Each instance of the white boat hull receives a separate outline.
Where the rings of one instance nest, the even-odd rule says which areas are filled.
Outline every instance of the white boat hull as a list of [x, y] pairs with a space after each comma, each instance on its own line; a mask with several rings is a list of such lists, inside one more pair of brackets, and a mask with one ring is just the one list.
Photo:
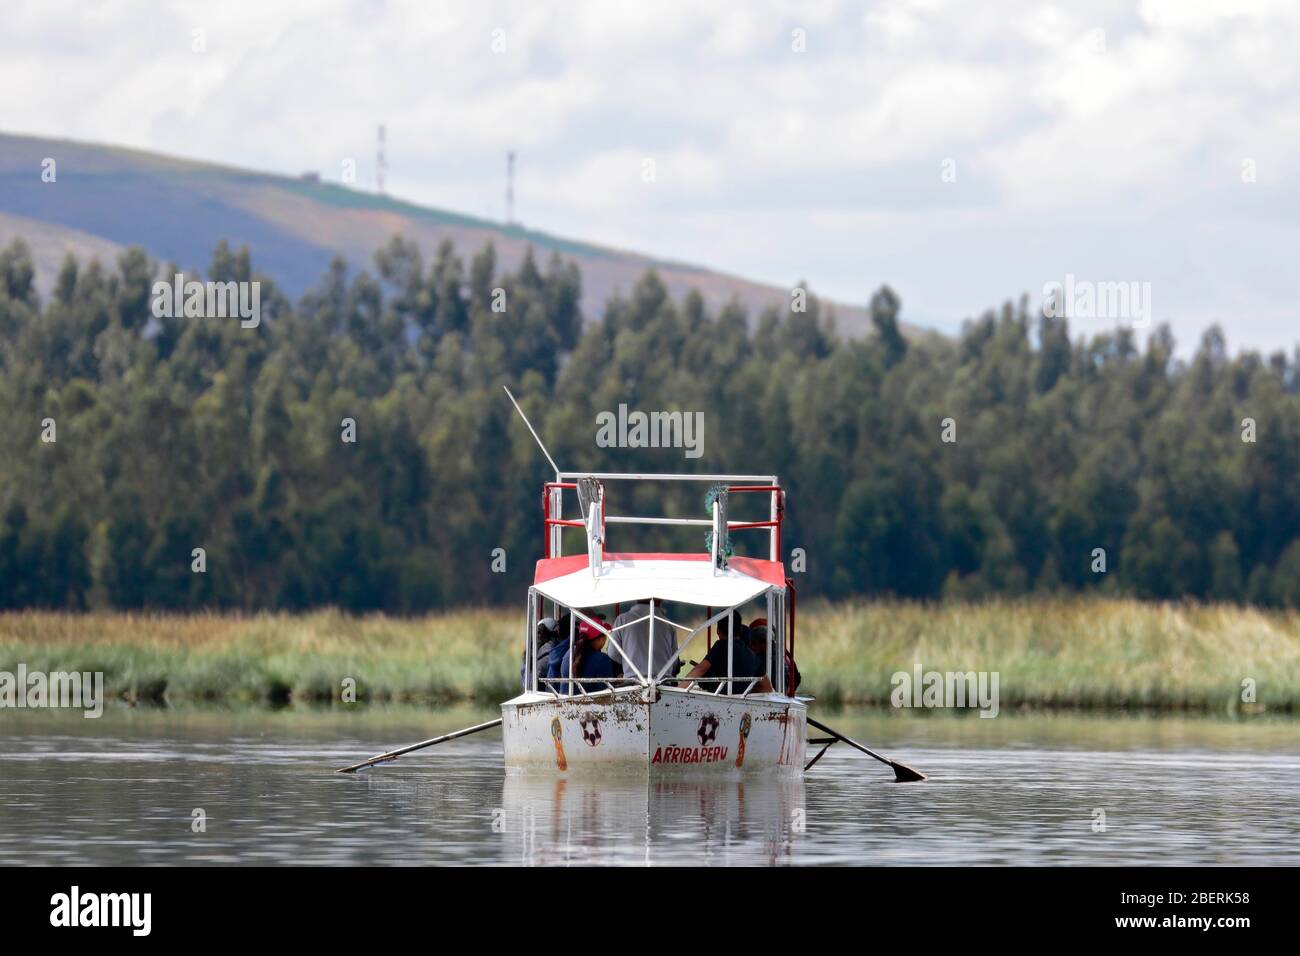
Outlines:
[[562, 698], [540, 693], [527, 693], [502, 704], [505, 764], [508, 768], [575, 774], [593, 770], [605, 773], [678, 773], [723, 776], [763, 773], [802, 774], [806, 745], [806, 705], [801, 701], [773, 694], [744, 697], [728, 697], [661, 687], [651, 702], [642, 699], [640, 688], [632, 688], [613, 696]]

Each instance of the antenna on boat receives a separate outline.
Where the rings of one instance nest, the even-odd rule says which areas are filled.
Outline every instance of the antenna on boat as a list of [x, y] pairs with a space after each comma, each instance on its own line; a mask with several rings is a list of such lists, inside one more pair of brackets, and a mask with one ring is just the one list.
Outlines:
[[518, 403], [507, 386], [503, 386], [504, 390], [541, 450], [555, 472], [557, 482], [559, 479], [560, 471]]

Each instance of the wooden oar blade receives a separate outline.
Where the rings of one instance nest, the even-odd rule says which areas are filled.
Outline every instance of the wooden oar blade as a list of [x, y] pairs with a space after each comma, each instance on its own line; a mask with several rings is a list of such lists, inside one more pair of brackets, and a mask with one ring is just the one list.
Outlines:
[[397, 756], [390, 756], [380, 755], [380, 756], [364, 761], [358, 764], [336, 770], [337, 773], [355, 773], [362, 770], [370, 768], [378, 764], [392, 760], [396, 760]]
[[884, 764], [888, 765], [894, 770], [896, 777], [895, 782], [916, 782], [928, 779], [924, 774], [896, 761], [878, 754], [861, 744], [808, 716], [807, 724], [830, 735], [836, 739]]
[[916, 782], [928, 779], [925, 774], [896, 761], [891, 760], [888, 765], [894, 770], [896, 777], [895, 782]]

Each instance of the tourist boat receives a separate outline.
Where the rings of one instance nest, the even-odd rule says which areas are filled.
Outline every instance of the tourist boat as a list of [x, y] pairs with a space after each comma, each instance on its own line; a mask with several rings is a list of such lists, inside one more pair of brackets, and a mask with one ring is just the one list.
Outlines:
[[[511, 400], [556, 475], [543, 486], [543, 552], [527, 595], [520, 694], [501, 704], [501, 717], [369, 758], [338, 771], [353, 774], [423, 749], [501, 726], [505, 765], [509, 771], [580, 776], [584, 774], [688, 775], [743, 780], [747, 775], [798, 776], [811, 767], [838, 741], [892, 768], [898, 782], [921, 781], [925, 775], [866, 747], [808, 716], [809, 697], [796, 696], [795, 663], [796, 590], [781, 560], [781, 535], [787, 497], [776, 475], [597, 473], [560, 471], [511, 394]], [[608, 514], [605, 487], [648, 482], [708, 484], [706, 518]], [[622, 675], [597, 678], [561, 674], [553, 677], [538, 650], [538, 624], [545, 617], [568, 620], [567, 634], [557, 635], [571, 658], [580, 625], [605, 636], [605, 653], [622, 665]], [[742, 609], [767, 621], [763, 674], [739, 675], [730, 642], [721, 672], [690, 676], [691, 657], [705, 657], [716, 626]], [[612, 552], [606, 549], [606, 532], [611, 525], [707, 527], [708, 551], [677, 553]], [[767, 504], [765, 519], [729, 521], [729, 500], [735, 495], [756, 495]], [[766, 558], [733, 554], [731, 533], [755, 530], [766, 534]], [[625, 652], [619, 637], [644, 624], [647, 628], [645, 660]], [[586, 541], [585, 553], [564, 554], [563, 530], [581, 529]], [[656, 670], [655, 650], [663, 640], [674, 650]], [[577, 499], [577, 517], [564, 517], [566, 491]], [[821, 749], [805, 763], [808, 743]], [[670, 614], [699, 621], [692, 625], [673, 620]], [[809, 725], [826, 735], [809, 739]], [[625, 607], [630, 612], [620, 624], [618, 612]]]
[[[564, 774], [674, 772], [715, 775], [801, 773], [807, 744], [807, 698], [796, 697], [790, 685], [795, 635], [795, 590], [779, 556], [785, 495], [776, 476], [595, 473], [558, 472], [543, 490], [545, 549], [528, 592], [523, 693], [500, 705], [506, 767]], [[765, 673], [772, 690], [759, 691], [760, 678], [735, 679], [730, 653], [727, 672], [685, 680], [691, 658], [703, 658], [718, 622], [746, 606], [769, 621]], [[606, 635], [605, 653], [623, 665], [623, 677], [573, 682], [566, 676], [546, 678], [546, 661], [538, 661], [537, 622], [545, 616], [558, 620], [567, 615], [572, 648], [580, 621]], [[617, 515], [606, 513], [606, 487], [640, 482], [691, 482], [710, 489], [712, 518]], [[611, 525], [706, 526], [712, 543], [708, 553], [640, 553], [607, 551], [606, 532]], [[764, 530], [767, 538], [766, 558], [727, 556], [729, 535], [739, 530]], [[743, 493], [766, 497], [768, 518], [756, 521], [728, 521], [728, 499]], [[646, 661], [626, 659], [619, 633], [648, 619], [649, 633]], [[581, 529], [588, 543], [584, 553], [563, 554], [563, 529]], [[653, 673], [651, 648], [662, 639], [677, 647], [675, 657]], [[639, 601], [648, 602], [648, 612], [618, 627], [610, 621]], [[700, 623], [683, 624], [668, 617], [666, 607], [694, 610]], [[579, 517], [563, 517], [566, 491], [578, 499]]]

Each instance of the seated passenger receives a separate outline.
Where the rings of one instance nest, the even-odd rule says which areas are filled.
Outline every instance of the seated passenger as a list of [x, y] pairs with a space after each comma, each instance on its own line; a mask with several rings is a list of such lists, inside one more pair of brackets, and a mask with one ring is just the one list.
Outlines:
[[[557, 627], [557, 638], [550, 651], [548, 658], [544, 660], [539, 657], [539, 676], [549, 678], [559, 678], [559, 665], [569, 648], [570, 640], [570, 632], [573, 622], [572, 613], [567, 611], [560, 617]], [[559, 684], [539, 682], [539, 689], [545, 691], [552, 691], [557, 690]]]
[[[630, 660], [645, 677], [653, 678], [666, 668], [665, 678], [674, 677], [680, 665], [669, 664], [676, 658], [677, 644], [675, 629], [661, 620], [657, 621], [654, 631], [654, 648], [650, 647], [650, 599], [639, 599], [615, 619], [615, 638], [623, 653], [616, 651], [611, 653], [624, 676], [634, 677], [636, 672], [627, 664]], [[656, 617], [663, 618], [662, 603], [655, 600]], [[646, 673], [648, 656], [650, 660], [650, 673]]]
[[[706, 655], [686, 676], [687, 683], [694, 679], [709, 676], [725, 679], [720, 682], [724, 687], [722, 693], [741, 694], [749, 687], [752, 680], [758, 678], [752, 688], [753, 692], [763, 693], [772, 692], [772, 684], [765, 674], [762, 658], [753, 654], [746, 643], [744, 626], [741, 622], [738, 613], [734, 612], [730, 617], [722, 619], [718, 625], [719, 640], [715, 642]], [[733, 680], [727, 688], [728, 658], [729, 652], [731, 656]], [[709, 691], [716, 691], [719, 683], [710, 682], [698, 685]]]
[[774, 676], [777, 671], [776, 664], [778, 649], [774, 647], [769, 650], [767, 645], [768, 639], [768, 631], [765, 618], [757, 618], [748, 625], [747, 634], [747, 644], [752, 653], [762, 662], [765, 658], [769, 658], [769, 662], [765, 672]]
[[[542, 666], [542, 670], [537, 671], [546, 678], [563, 678], [568, 674], [560, 674], [560, 662], [564, 662], [564, 657], [568, 652], [569, 630], [573, 625], [573, 616], [572, 611], [565, 611], [560, 617], [559, 626], [556, 630], [555, 644], [551, 646], [551, 655]], [[542, 683], [537, 684], [542, 691], [558, 691], [559, 683]], [[604, 614], [597, 614], [594, 618], [604, 624]]]
[[[558, 677], [599, 678], [609, 679], [615, 676], [614, 664], [610, 657], [603, 652], [607, 639], [605, 633], [584, 621], [579, 624], [573, 651], [574, 658], [571, 671], [568, 649], [561, 660]], [[581, 683], [571, 684], [567, 682], [558, 685], [561, 693], [589, 693], [608, 688], [605, 683]], [[569, 689], [575, 686], [577, 691]]]
[[[549, 667], [549, 656], [555, 644], [559, 639], [559, 632], [558, 625], [554, 618], [547, 617], [542, 619], [538, 622], [536, 630], [537, 660], [540, 664], [539, 674], [544, 675]], [[530, 688], [529, 656], [532, 649], [525, 645], [523, 660], [520, 671], [523, 689], [527, 692]]]
[[[781, 649], [774, 643], [770, 649], [770, 665], [768, 672], [775, 684], [782, 659], [787, 670], [787, 680], [791, 683], [786, 692], [793, 697], [802, 677], [789, 652], [782, 653]], [[768, 631], [766, 617], [753, 619], [749, 626], [748, 639], [750, 649], [761, 662], [769, 650], [767, 643]]]

